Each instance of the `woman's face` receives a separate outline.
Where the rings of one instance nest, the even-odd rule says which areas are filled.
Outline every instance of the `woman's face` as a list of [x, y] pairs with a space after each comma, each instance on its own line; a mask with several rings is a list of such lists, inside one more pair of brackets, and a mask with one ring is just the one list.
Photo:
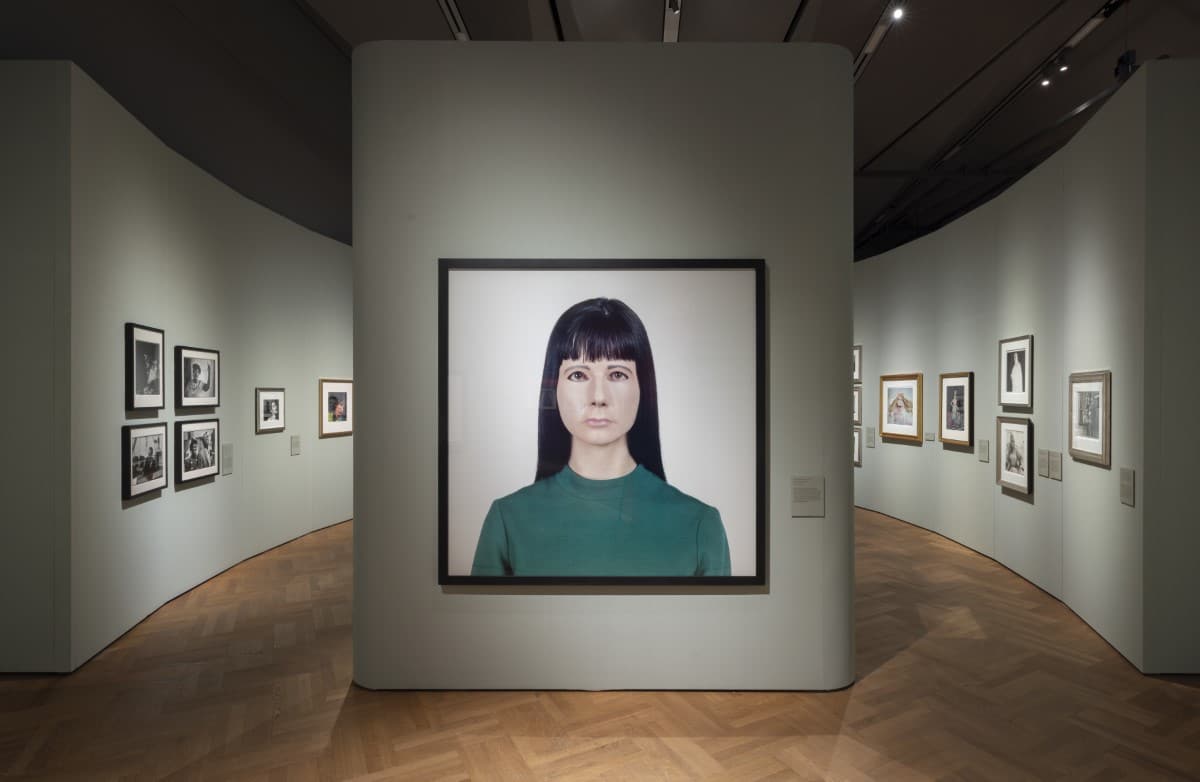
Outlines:
[[560, 366], [556, 395], [559, 412], [564, 425], [574, 440], [598, 446], [608, 445], [624, 439], [636, 419], [640, 397], [635, 361], [615, 359], [589, 362], [567, 359]]

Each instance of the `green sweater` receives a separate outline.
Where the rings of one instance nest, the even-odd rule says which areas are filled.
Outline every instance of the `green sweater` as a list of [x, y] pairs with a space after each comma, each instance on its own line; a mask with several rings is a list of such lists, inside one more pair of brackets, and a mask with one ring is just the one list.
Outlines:
[[590, 576], [595, 577], [730, 576], [729, 548], [719, 511], [677, 490], [640, 465], [628, 475], [610, 480], [587, 480], [566, 467], [558, 473], [493, 502], [482, 526], [471, 571], [472, 576]]

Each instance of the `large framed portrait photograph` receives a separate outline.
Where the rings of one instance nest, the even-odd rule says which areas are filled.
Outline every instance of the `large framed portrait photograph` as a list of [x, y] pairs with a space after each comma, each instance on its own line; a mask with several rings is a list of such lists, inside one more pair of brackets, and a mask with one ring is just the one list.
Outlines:
[[1069, 377], [1069, 410], [1070, 432], [1069, 452], [1073, 459], [1109, 468], [1111, 464], [1111, 371], [1099, 371], [1072, 373]]
[[318, 434], [320, 438], [326, 438], [352, 435], [354, 422], [353, 383], [352, 379], [319, 378]]
[[765, 584], [766, 549], [764, 265], [762, 261], [536, 261], [455, 260], [440, 261], [439, 574], [440, 584]]
[[997, 483], [1003, 488], [1026, 494], [1031, 493], [1033, 484], [1031, 475], [1030, 456], [1033, 452], [1033, 432], [1031, 420], [1024, 418], [997, 416]]
[[167, 424], [163, 422], [140, 425], [127, 425], [122, 427], [122, 498], [128, 500], [167, 487]]
[[999, 340], [999, 364], [998, 368], [999, 386], [999, 402], [1000, 406], [1023, 408], [1025, 412], [1032, 412], [1033, 400], [1033, 335], [1024, 336]]
[[956, 372], [939, 375], [940, 395], [939, 420], [939, 440], [945, 443], [967, 446], [973, 446], [973, 372]]
[[176, 421], [176, 444], [178, 450], [176, 460], [176, 485], [203, 478], [217, 475], [219, 471], [219, 419]]
[[220, 355], [218, 351], [185, 346], [175, 346], [176, 406], [180, 408], [197, 407], [215, 407], [220, 405], [219, 385], [220, 377]]
[[255, 392], [255, 430], [256, 434], [284, 431], [286, 422], [285, 399], [285, 388], [274, 388], [256, 387]]
[[163, 367], [165, 336], [163, 330], [134, 323], [125, 323], [125, 382], [127, 410], [152, 409], [161, 409], [165, 407], [165, 399], [163, 377]]
[[880, 381], [880, 433], [883, 439], [921, 444], [923, 440], [922, 435], [923, 377], [922, 373], [882, 375]]

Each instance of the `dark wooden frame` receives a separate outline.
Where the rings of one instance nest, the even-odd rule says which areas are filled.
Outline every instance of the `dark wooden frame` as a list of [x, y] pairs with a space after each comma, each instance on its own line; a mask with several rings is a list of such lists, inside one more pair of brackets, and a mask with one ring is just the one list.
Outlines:
[[852, 385], [852, 416], [854, 410], [857, 410], [857, 415], [853, 417], [852, 423], [856, 426], [861, 426], [863, 422], [863, 387], [858, 384]]
[[[974, 372], [961, 372], [943, 373], [939, 375], [938, 402], [938, 435], [939, 441], [947, 444], [968, 447], [974, 447]], [[960, 378], [965, 380], [965, 396], [967, 404], [967, 412], [965, 419], [967, 430], [967, 439], [945, 438], [945, 413], [944, 404], [946, 381]]]
[[[1032, 334], [1002, 339], [998, 341], [998, 367], [997, 402], [1004, 410], [1017, 412], [1032, 413], [1034, 400], [1034, 338]], [[1004, 389], [1006, 369], [1005, 355], [1005, 344], [1028, 340], [1028, 345], [1026, 357], [1026, 365], [1024, 369], [1027, 394], [1027, 402], [1004, 401]]]
[[862, 426], [854, 426], [853, 433], [857, 437], [852, 440], [853, 450], [852, 459], [854, 467], [862, 467], [863, 435]]
[[[286, 389], [273, 387], [255, 387], [254, 410], [255, 434], [265, 434], [281, 432], [286, 429]], [[277, 392], [281, 394], [280, 404], [280, 414], [281, 426], [263, 428], [261, 407], [262, 403], [261, 394], [265, 392]]]
[[[739, 260], [683, 260], [573, 259], [567, 260], [439, 259], [439, 495], [438, 583], [442, 585], [537, 585], [548, 586], [577, 585], [696, 586], [705, 585], [722, 586], [765, 585], [767, 566], [767, 503], [766, 484], [767, 468], [766, 326], [765, 263], [762, 259]], [[756, 547], [755, 572], [754, 576], [640, 577], [571, 576], [555, 577], [488, 577], [449, 575], [448, 482], [449, 449], [448, 430], [448, 313], [449, 274], [452, 269], [546, 270], [666, 270], [751, 269], [755, 273], [756, 435]]]
[[[206, 418], [204, 419], [188, 419], [176, 421], [175, 430], [176, 449], [175, 470], [175, 481], [177, 485], [212, 477], [220, 474], [220, 421], [216, 418]], [[184, 471], [185, 445], [184, 430], [194, 428], [209, 428], [197, 425], [212, 424], [214, 429], [213, 462], [209, 468], [205, 468], [204, 474], [185, 477]]]
[[[125, 325], [125, 410], [164, 410], [167, 397], [166, 359], [167, 355], [164, 330], [128, 321]], [[135, 333], [139, 330], [158, 334], [160, 351], [159, 360], [159, 400], [157, 404], [137, 404], [137, 396], [147, 396], [137, 394], [134, 379], [136, 372], [136, 359], [134, 353]]]
[[[169, 466], [169, 435], [167, 422], [151, 422], [147, 423], [124, 425], [121, 429], [121, 467], [122, 471], [121, 490], [123, 500], [129, 500], [138, 498], [166, 488], [168, 484]], [[161, 451], [163, 464], [162, 484], [135, 491], [131, 480], [132, 458], [131, 438], [136, 430], [157, 429], [161, 431], [163, 446]]]
[[[175, 378], [175, 407], [181, 409], [195, 408], [210, 409], [220, 406], [220, 382], [221, 378], [220, 351], [190, 346], [177, 345], [174, 352], [175, 362], [174, 372]], [[184, 399], [184, 388], [186, 383], [184, 351], [201, 354], [198, 358], [210, 359], [214, 361], [215, 386], [213, 399], [196, 401]]]

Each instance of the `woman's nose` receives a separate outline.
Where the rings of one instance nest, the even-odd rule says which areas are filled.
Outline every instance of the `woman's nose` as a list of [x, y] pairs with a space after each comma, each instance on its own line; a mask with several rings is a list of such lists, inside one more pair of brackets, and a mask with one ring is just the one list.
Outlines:
[[602, 380], [597, 380], [592, 383], [591, 394], [593, 404], [597, 406], [606, 406], [607, 402], [607, 390]]

